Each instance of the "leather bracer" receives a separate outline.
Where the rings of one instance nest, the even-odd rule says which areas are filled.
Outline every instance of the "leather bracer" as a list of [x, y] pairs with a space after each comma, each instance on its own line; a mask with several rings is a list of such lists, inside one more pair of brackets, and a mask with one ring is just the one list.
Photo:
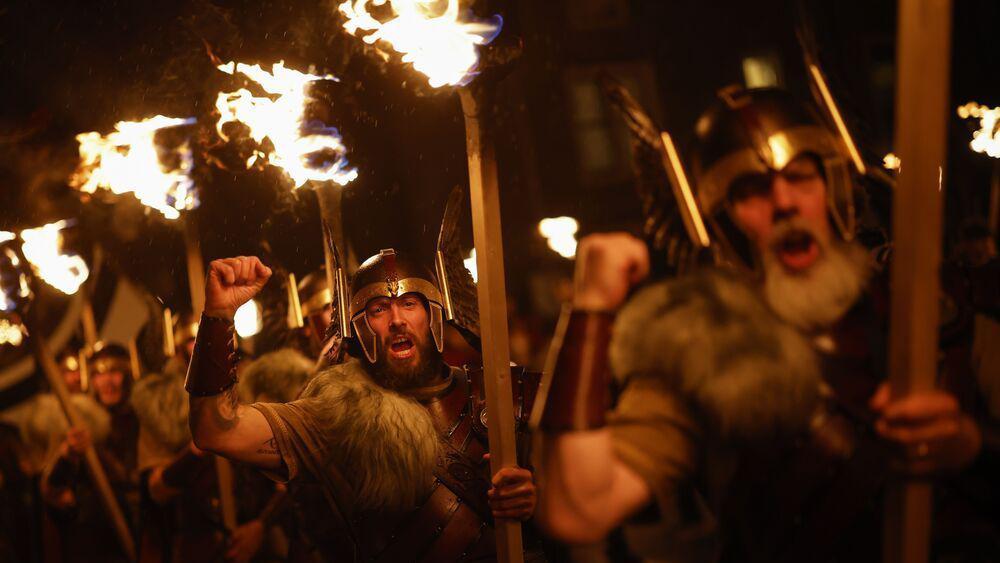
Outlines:
[[540, 424], [542, 430], [548, 432], [578, 431], [602, 427], [605, 423], [605, 414], [609, 404], [609, 389], [608, 349], [614, 317], [614, 313], [592, 312], [572, 310], [563, 314], [568, 316], [559, 346], [558, 352]]
[[232, 321], [208, 316], [203, 314], [201, 319], [195, 344], [185, 383], [185, 390], [193, 396], [204, 397], [217, 395], [228, 389], [237, 383], [235, 352], [234, 326]]

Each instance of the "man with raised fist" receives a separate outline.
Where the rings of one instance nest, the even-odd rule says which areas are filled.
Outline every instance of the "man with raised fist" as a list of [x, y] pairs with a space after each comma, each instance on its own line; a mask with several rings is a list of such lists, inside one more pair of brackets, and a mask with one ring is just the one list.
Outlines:
[[190, 398], [190, 423], [195, 444], [200, 448], [259, 467], [277, 481], [289, 482], [300, 516], [290, 555], [292, 561], [313, 557], [339, 561], [376, 560], [488, 561], [496, 558], [493, 518], [527, 519], [534, 513], [535, 489], [530, 471], [515, 466], [491, 476], [486, 462], [485, 417], [474, 384], [465, 371], [451, 368], [443, 362], [444, 332], [441, 293], [434, 273], [390, 249], [368, 259], [353, 277], [349, 302], [352, 338], [346, 340], [350, 359], [319, 372], [293, 402], [241, 405], [237, 398], [232, 319], [236, 309], [261, 290], [272, 271], [253, 256], [212, 261], [206, 287], [206, 305], [186, 382]]

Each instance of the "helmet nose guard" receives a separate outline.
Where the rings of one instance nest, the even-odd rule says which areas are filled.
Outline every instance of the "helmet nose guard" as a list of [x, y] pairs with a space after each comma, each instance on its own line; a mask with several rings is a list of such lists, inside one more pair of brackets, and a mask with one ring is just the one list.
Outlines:
[[422, 296], [428, 304], [429, 323], [432, 335], [437, 351], [442, 353], [444, 345], [444, 317], [443, 298], [436, 279], [431, 271], [405, 256], [397, 254], [394, 249], [383, 249], [379, 253], [367, 259], [359, 268], [352, 279], [350, 305], [351, 323], [356, 339], [369, 362], [375, 363], [381, 343], [380, 339], [370, 325], [366, 312], [367, 302], [379, 297], [395, 298], [408, 293], [416, 293]]
[[[848, 161], [836, 137], [811, 107], [798, 101], [786, 92], [774, 88], [744, 90], [739, 88], [722, 90], [719, 95], [720, 100], [701, 116], [696, 125], [697, 148], [694, 155], [693, 167], [699, 204], [708, 217], [716, 236], [726, 246], [733, 248], [733, 237], [743, 237], [740, 233], [729, 232], [721, 225], [728, 222], [719, 220], [719, 214], [723, 213], [734, 181], [747, 174], [768, 174], [779, 172], [793, 160], [803, 155], [813, 155], [819, 160], [827, 185], [827, 208], [841, 237], [845, 240], [852, 240], [855, 232], [855, 213], [852, 183]], [[747, 257], [740, 258], [749, 265]]]

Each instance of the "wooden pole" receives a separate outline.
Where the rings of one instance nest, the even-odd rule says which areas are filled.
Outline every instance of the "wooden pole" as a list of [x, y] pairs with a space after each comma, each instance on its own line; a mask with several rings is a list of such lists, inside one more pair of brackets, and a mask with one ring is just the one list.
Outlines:
[[[102, 504], [111, 520], [122, 549], [130, 561], [137, 561], [134, 540], [123, 512], [115, 496], [112, 488], [94, 447], [90, 444], [84, 454], [84, 462]], [[86, 428], [84, 421], [71, 403], [70, 395], [51, 351], [43, 334], [27, 315], [25, 319], [37, 362], [47, 379], [70, 425], [77, 428]]]
[[[205, 275], [203, 259], [195, 226], [190, 216], [184, 218], [183, 225], [186, 253], [189, 287], [191, 298], [193, 317], [199, 318], [204, 309], [205, 299], [204, 285]], [[214, 456], [223, 526], [230, 531], [235, 530], [238, 524], [234, 491], [234, 480], [232, 466], [228, 460], [219, 456]]]
[[[483, 375], [487, 411], [491, 469], [494, 474], [501, 468], [516, 466], [516, 440], [511, 387], [505, 279], [497, 167], [491, 133], [486, 122], [491, 106], [488, 90], [474, 83], [458, 90], [465, 119], [472, 215], [478, 274], [477, 288], [482, 341]], [[496, 522], [497, 561], [517, 563], [524, 561], [520, 523], [508, 520]]]
[[[903, 165], [899, 175], [894, 204], [894, 252], [891, 274], [892, 278], [891, 331], [889, 346], [889, 377], [893, 396], [897, 398], [913, 392], [931, 390], [936, 385], [939, 317], [938, 302], [942, 228], [942, 196], [940, 179], [946, 153], [946, 124], [949, 86], [951, 0], [900, 0], [898, 18], [896, 120], [895, 145]], [[932, 493], [929, 481], [907, 481], [890, 483], [887, 499], [884, 555], [886, 563], [923, 563], [928, 560]]]

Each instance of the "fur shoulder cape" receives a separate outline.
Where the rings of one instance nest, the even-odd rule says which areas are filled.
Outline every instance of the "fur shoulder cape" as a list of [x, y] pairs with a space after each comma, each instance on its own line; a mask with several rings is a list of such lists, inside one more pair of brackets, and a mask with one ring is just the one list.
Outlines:
[[242, 400], [247, 403], [255, 402], [260, 395], [266, 395], [268, 401], [285, 403], [295, 399], [313, 373], [315, 365], [298, 351], [291, 348], [283, 348], [263, 355], [251, 362], [240, 375], [239, 386], [239, 393]]
[[189, 403], [188, 395], [184, 389], [184, 378], [170, 372], [162, 374], [147, 374], [135, 384], [130, 399], [142, 429], [148, 432], [157, 441], [171, 450], [178, 450], [189, 442], [191, 438], [188, 421]]
[[380, 386], [373, 382], [356, 358], [323, 370], [310, 381], [295, 404], [310, 414], [322, 432], [328, 455], [335, 460], [354, 489], [359, 507], [366, 510], [385, 509], [401, 509], [415, 506], [429, 493], [434, 471], [442, 451], [442, 445], [436, 429], [427, 410], [415, 400]]
[[817, 358], [810, 343], [798, 331], [776, 318], [753, 288], [729, 273], [710, 271], [649, 286], [637, 293], [620, 312], [614, 328], [610, 352], [611, 369], [618, 378], [649, 377], [660, 379], [669, 390], [686, 398], [704, 418], [705, 424], [724, 441], [755, 441], [805, 429], [819, 402], [821, 381]]
[[[29, 446], [45, 451], [59, 443], [65, 436], [68, 426], [68, 422], [56, 396], [50, 393], [38, 394], [32, 402], [21, 426], [22, 437]], [[85, 425], [90, 432], [94, 443], [98, 444], [104, 441], [110, 433], [111, 420], [108, 411], [89, 395], [82, 393], [72, 393], [69, 400], [81, 417]]]

